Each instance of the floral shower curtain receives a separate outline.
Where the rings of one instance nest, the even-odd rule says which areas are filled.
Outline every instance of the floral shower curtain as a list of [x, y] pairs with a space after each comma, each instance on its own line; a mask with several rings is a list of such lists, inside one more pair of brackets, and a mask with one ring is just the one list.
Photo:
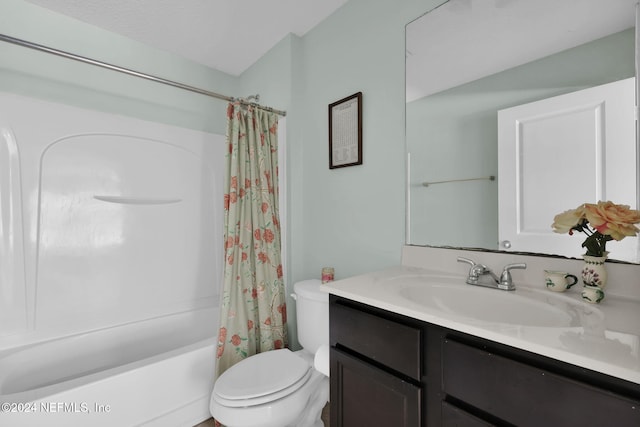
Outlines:
[[217, 351], [216, 373], [219, 375], [231, 366], [250, 355], [287, 346], [286, 311], [286, 302], [281, 259], [281, 246], [278, 201], [278, 173], [277, 136], [278, 115], [253, 106], [243, 106], [237, 102], [227, 105], [227, 141], [229, 150], [226, 156], [226, 166], [224, 204], [225, 249], [224, 280]]

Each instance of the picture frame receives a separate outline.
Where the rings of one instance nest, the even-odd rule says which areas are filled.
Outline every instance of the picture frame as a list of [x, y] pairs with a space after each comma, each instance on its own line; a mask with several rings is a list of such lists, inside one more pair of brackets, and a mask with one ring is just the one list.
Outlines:
[[359, 165], [363, 164], [362, 147], [362, 92], [358, 92], [328, 105], [329, 119], [329, 169], [333, 169], [351, 166]]

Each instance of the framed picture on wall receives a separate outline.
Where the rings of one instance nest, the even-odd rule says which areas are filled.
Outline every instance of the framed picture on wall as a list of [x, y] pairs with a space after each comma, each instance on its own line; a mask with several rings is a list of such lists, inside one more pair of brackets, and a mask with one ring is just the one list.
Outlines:
[[328, 109], [329, 115], [329, 168], [332, 169], [363, 164], [362, 163], [362, 93], [358, 92], [328, 105]]

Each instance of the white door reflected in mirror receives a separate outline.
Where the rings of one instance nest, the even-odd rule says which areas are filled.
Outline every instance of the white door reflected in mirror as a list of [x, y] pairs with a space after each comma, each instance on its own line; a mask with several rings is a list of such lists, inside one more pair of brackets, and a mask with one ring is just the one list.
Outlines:
[[[635, 112], [635, 78], [631, 78], [498, 111], [498, 141], [499, 239], [511, 241], [511, 251], [547, 252], [552, 251], [559, 255], [578, 257], [584, 252], [581, 239], [553, 232], [551, 225], [556, 214], [588, 202], [610, 200], [617, 204], [635, 205], [637, 190], [634, 116]], [[619, 242], [611, 242], [610, 249], [616, 259], [634, 262], [638, 261], [637, 239], [629, 238]]]

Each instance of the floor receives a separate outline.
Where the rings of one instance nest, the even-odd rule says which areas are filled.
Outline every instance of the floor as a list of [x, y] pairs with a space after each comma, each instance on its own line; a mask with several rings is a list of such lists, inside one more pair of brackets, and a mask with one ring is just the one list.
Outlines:
[[[322, 412], [322, 420], [324, 424], [325, 427], [329, 427], [330, 426], [329, 421], [329, 404], [327, 403]], [[209, 419], [193, 427], [215, 427], [215, 424], [213, 419]]]

